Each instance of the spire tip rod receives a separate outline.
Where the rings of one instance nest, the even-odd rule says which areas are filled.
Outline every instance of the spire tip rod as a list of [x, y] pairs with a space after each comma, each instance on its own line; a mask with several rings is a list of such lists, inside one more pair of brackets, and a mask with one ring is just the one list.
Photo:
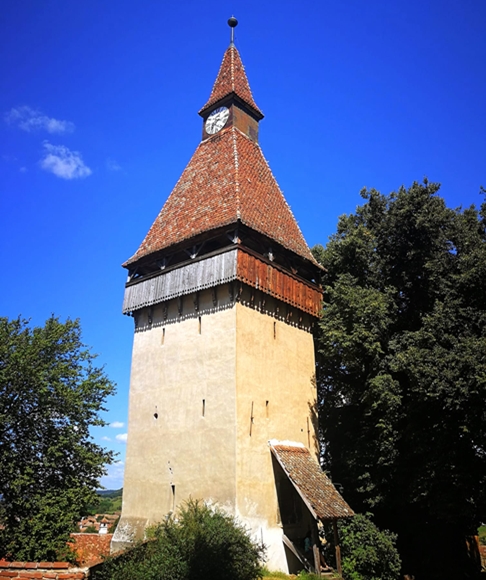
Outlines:
[[233, 45], [234, 45], [234, 29], [238, 24], [238, 23], [237, 19], [233, 16], [228, 20], [228, 25], [229, 25], [231, 29], [230, 46]]

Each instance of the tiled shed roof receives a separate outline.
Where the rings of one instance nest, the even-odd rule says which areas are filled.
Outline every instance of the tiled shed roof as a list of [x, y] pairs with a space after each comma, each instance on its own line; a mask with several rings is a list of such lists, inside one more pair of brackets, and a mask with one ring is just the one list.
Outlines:
[[234, 127], [228, 127], [200, 144], [135, 255], [123, 265], [127, 266], [150, 254], [208, 231], [240, 222], [274, 240], [286, 248], [306, 259], [315, 262], [293, 215], [278, 185], [258, 144]]
[[234, 93], [248, 104], [258, 113], [263, 117], [263, 114], [254, 101], [242, 61], [238, 51], [232, 43], [226, 51], [210, 96], [208, 101], [200, 111], [200, 113], [229, 94]]
[[273, 454], [294, 486], [305, 502], [314, 512], [315, 517], [324, 520], [353, 516], [354, 512], [342, 497], [307, 449], [303, 446], [270, 442], [270, 446]]

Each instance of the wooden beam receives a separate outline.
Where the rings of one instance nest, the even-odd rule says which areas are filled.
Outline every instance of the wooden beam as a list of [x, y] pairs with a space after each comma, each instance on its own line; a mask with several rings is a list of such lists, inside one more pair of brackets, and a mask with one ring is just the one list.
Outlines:
[[341, 552], [339, 542], [337, 523], [337, 518], [333, 519], [333, 526], [334, 538], [336, 558], [337, 569], [340, 576], [342, 575], [341, 554]]
[[321, 575], [320, 554], [319, 548], [315, 543], [313, 546], [314, 563], [315, 569], [315, 573], [319, 578]]
[[289, 538], [283, 533], [282, 538], [283, 542], [303, 565], [308, 571], [312, 571], [313, 569], [312, 565]]

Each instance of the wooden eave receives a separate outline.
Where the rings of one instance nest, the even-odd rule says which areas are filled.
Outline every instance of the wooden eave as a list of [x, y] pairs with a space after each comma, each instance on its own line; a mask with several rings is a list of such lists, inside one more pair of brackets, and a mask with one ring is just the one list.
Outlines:
[[200, 110], [198, 113], [202, 118], [206, 118], [212, 111], [222, 106], [229, 106], [233, 103], [237, 104], [237, 106], [246, 112], [257, 121], [264, 119], [264, 114], [260, 111], [256, 109], [249, 103], [239, 96], [236, 92], [232, 91], [214, 103]]

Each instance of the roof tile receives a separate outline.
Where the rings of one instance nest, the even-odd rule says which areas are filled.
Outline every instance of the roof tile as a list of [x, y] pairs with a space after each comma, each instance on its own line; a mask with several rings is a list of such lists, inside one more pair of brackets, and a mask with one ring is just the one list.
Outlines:
[[294, 485], [312, 507], [318, 518], [323, 520], [353, 516], [354, 512], [338, 492], [330, 480], [311, 455], [308, 449], [302, 446], [294, 446], [286, 444], [271, 444], [271, 449], [283, 469]]
[[226, 51], [210, 96], [209, 100], [200, 111], [200, 113], [229, 94], [234, 93], [247, 103], [252, 108], [263, 116], [263, 114], [254, 101], [253, 97], [241, 58], [238, 51], [232, 43]]
[[123, 265], [128, 266], [149, 255], [208, 231], [240, 222], [275, 241], [300, 256], [315, 263], [307, 244], [259, 146], [235, 127], [230, 127], [201, 142], [135, 255]]

